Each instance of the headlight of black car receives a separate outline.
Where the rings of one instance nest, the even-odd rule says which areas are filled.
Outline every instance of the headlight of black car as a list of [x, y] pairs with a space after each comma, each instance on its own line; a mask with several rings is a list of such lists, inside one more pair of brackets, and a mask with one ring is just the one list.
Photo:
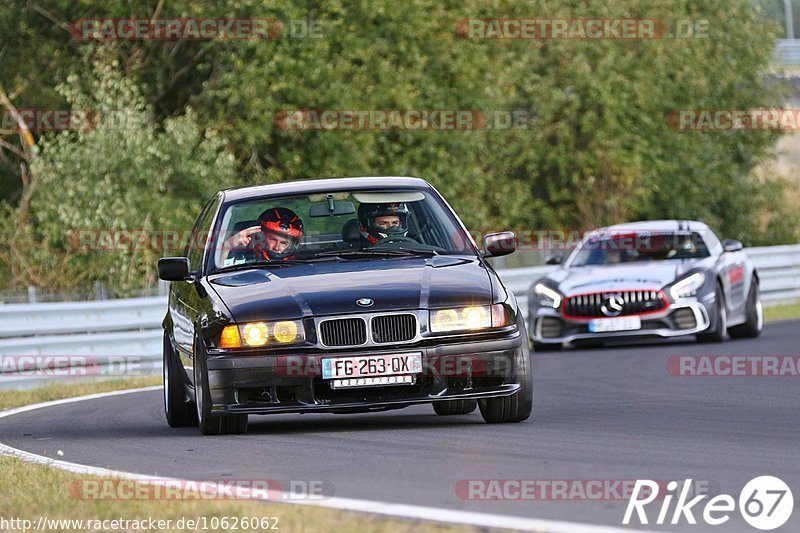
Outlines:
[[284, 321], [264, 322], [254, 322], [242, 324], [233, 324], [225, 326], [221, 332], [218, 347], [224, 349], [232, 349], [246, 347], [284, 346], [305, 342], [305, 334], [302, 322], [298, 320], [288, 320]]
[[513, 324], [511, 315], [502, 303], [489, 306], [475, 306], [432, 310], [430, 314], [430, 323], [429, 328], [432, 333], [459, 332], [464, 332], [506, 327]]

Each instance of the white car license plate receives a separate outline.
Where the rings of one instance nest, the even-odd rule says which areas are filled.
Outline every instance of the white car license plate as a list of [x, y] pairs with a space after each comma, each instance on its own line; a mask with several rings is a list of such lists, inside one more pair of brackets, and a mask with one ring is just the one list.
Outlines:
[[367, 355], [361, 356], [330, 358], [322, 359], [322, 375], [323, 379], [360, 378], [417, 374], [422, 372], [422, 353], [407, 353], [401, 354]]
[[641, 329], [641, 318], [638, 316], [630, 316], [628, 317], [602, 318], [589, 321], [588, 326], [589, 331], [594, 333], [621, 331], [634, 330]]

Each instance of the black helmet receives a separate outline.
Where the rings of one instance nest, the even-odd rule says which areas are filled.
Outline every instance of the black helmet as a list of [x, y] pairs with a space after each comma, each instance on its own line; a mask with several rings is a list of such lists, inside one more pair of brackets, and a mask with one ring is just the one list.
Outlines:
[[294, 256], [299, 248], [299, 240], [304, 234], [302, 221], [294, 211], [280, 207], [266, 210], [259, 217], [259, 224], [265, 241], [267, 235], [271, 233], [290, 239], [290, 244], [288, 248], [282, 252], [278, 252], [270, 249], [264, 241], [260, 247], [263, 253], [271, 260], [283, 260]]
[[[374, 244], [383, 239], [391, 237], [405, 237], [408, 231], [408, 219], [409, 211], [404, 203], [383, 203], [377, 204], [363, 203], [359, 205], [358, 212], [359, 229], [362, 236], [371, 243]], [[382, 216], [395, 216], [399, 217], [399, 226], [386, 228], [379, 227], [375, 225], [375, 219]]]

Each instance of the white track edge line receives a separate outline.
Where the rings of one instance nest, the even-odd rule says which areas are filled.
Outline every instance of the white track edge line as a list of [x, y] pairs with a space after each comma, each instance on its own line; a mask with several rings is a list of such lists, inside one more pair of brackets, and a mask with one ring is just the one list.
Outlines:
[[[538, 519], [459, 510], [347, 498], [333, 497], [320, 501], [300, 501], [282, 497], [273, 499], [261, 498], [265, 501], [280, 503], [306, 505], [378, 515], [409, 519], [440, 522], [498, 529], [507, 529], [555, 533], [571, 533], [578, 531], [589, 533], [641, 533], [643, 530], [546, 519]], [[77, 474], [112, 477], [139, 481], [160, 482], [186, 482], [192, 480], [184, 479], [159, 477], [84, 465], [55, 459], [14, 448], [0, 442], [0, 454], [12, 456], [24, 461], [44, 465]], [[0, 411], [0, 419], [31, 411], [49, 407], [125, 394], [159, 390], [161, 385], [141, 388], [99, 393], [38, 403]], [[286, 493], [276, 493], [282, 496]]]

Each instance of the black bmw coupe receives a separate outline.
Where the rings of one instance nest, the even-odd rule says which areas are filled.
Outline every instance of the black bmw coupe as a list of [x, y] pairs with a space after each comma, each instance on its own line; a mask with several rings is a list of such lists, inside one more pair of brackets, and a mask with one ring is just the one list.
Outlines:
[[526, 421], [532, 410], [532, 372], [525, 324], [513, 294], [505, 288], [485, 258], [510, 253], [516, 246], [513, 232], [486, 235], [480, 249], [447, 203], [430, 184], [418, 178], [373, 177], [326, 179], [224, 190], [215, 194], [201, 211], [183, 256], [159, 259], [159, 277], [170, 282], [169, 305], [164, 322], [164, 397], [167, 422], [172, 426], [198, 425], [203, 434], [245, 433], [249, 415], [310, 412], [351, 413], [395, 409], [430, 402], [439, 415], [468, 414], [477, 408], [488, 423]]

